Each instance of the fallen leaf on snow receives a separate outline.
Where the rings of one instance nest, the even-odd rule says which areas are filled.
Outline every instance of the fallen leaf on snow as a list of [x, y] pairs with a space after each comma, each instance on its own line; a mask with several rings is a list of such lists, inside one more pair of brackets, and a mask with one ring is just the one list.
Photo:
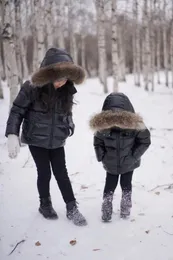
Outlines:
[[88, 189], [88, 187], [84, 185], [81, 185], [81, 189]]
[[160, 195], [160, 192], [155, 192], [156, 195]]
[[150, 230], [145, 231], [146, 234], [149, 234], [150, 232]]
[[41, 246], [41, 244], [38, 240], [35, 244], [37, 246]]
[[131, 222], [135, 222], [135, 219], [132, 219]]
[[102, 249], [93, 249], [93, 251], [100, 251]]
[[77, 241], [75, 240], [71, 240], [70, 243], [72, 246], [76, 245]]
[[145, 213], [140, 213], [137, 215], [141, 216], [145, 216]]

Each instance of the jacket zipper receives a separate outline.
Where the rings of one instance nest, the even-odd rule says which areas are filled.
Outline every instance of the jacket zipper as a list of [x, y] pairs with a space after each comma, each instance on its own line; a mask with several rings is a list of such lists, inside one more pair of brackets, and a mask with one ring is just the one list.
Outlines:
[[54, 127], [55, 116], [55, 112], [53, 108], [52, 111], [52, 120], [51, 131], [50, 140], [49, 147], [52, 148], [53, 135]]
[[117, 132], [117, 174], [120, 174], [120, 132]]
[[[52, 117], [51, 131], [50, 138], [49, 147], [52, 148], [53, 134], [54, 128], [55, 114], [55, 105], [54, 105], [51, 110], [53, 111], [51, 111]], [[50, 93], [49, 93], [51, 97], [53, 91], [52, 90], [51, 88], [50, 90]]]

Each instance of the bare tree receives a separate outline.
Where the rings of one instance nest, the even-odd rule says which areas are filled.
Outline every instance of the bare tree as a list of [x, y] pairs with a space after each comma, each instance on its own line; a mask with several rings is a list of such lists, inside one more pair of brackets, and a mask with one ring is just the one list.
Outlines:
[[70, 47], [70, 51], [72, 56], [75, 63], [78, 63], [78, 58], [77, 45], [77, 41], [75, 31], [75, 25], [74, 27], [75, 20], [75, 16], [76, 8], [75, 4], [73, 0], [68, 0], [68, 25], [69, 35]]
[[154, 81], [155, 65], [155, 36], [154, 25], [155, 9], [155, 0], [153, 3], [153, 0], [150, 0], [150, 41], [151, 57], [151, 68], [150, 77], [152, 88], [151, 90], [154, 91]]
[[65, 34], [64, 36], [65, 28], [64, 18], [65, 16], [65, 0], [60, 0], [55, 2], [56, 6], [57, 21], [54, 22], [56, 22], [55, 31], [57, 36], [58, 46], [61, 48], [65, 48], [65, 38], [64, 40]]
[[126, 53], [125, 44], [125, 35], [126, 31], [124, 30], [126, 30], [125, 25], [124, 16], [120, 17], [120, 23], [118, 27], [117, 25], [118, 29], [118, 34], [119, 56], [119, 81], [126, 81], [125, 74], [126, 76], [126, 68], [125, 51]]
[[136, 86], [140, 86], [141, 85], [140, 80], [140, 47], [140, 36], [139, 19], [139, 2], [138, 0], [134, 0], [134, 10], [135, 26], [133, 38], [133, 48], [134, 66], [134, 74], [136, 74], [135, 77], [135, 84]]
[[151, 52], [150, 47], [150, 41], [149, 24], [149, 17], [148, 4], [148, 0], [144, 0], [144, 27], [145, 41], [144, 48], [145, 48], [144, 52], [145, 62], [145, 90], [148, 91], [149, 89], [149, 74], [151, 66], [150, 61]]
[[167, 88], [169, 84], [168, 80], [169, 82], [168, 72], [169, 68], [168, 67], [168, 47], [167, 43], [168, 45], [167, 38], [167, 28], [166, 13], [166, 9], [167, 3], [166, 5], [166, 0], [164, 0], [163, 15], [163, 41], [164, 57], [164, 62], [165, 76], [166, 84]]
[[37, 66], [39, 66], [40, 65], [44, 55], [45, 49], [44, 32], [44, 10], [42, 5], [42, 1], [35, 0], [36, 16], [36, 22], [37, 44], [38, 59], [38, 63]]
[[45, 7], [46, 23], [46, 28], [47, 44], [47, 48], [49, 48], [53, 46], [53, 28], [54, 30], [53, 26], [54, 26], [53, 16], [54, 18], [52, 9], [53, 5], [53, 0], [47, 0], [45, 3], [46, 6]]
[[172, 13], [171, 28], [171, 38], [170, 42], [171, 46], [170, 45], [171, 55], [171, 66], [172, 80], [172, 89], [173, 87], [173, 0], [172, 1]]
[[105, 32], [105, 9], [104, 0], [96, 0], [97, 16], [97, 24], [98, 42], [98, 49], [99, 67], [99, 77], [104, 89], [104, 93], [106, 93], [108, 92], [107, 81], [107, 62], [106, 51]]
[[16, 0], [14, 1], [15, 9], [15, 37], [16, 55], [17, 65], [19, 80], [20, 85], [22, 85], [23, 80], [22, 77], [22, 72], [21, 55], [21, 7], [20, 9], [21, 2], [20, 0]]
[[118, 30], [117, 11], [117, 2], [116, 0], [112, 0], [112, 33], [112, 60], [113, 78], [113, 90], [114, 92], [118, 92]]
[[5, 53], [6, 63], [5, 61], [6, 68], [6, 72], [8, 85], [10, 88], [10, 109], [11, 107], [13, 102], [18, 92], [18, 74], [16, 58], [15, 45], [15, 41], [13, 32], [12, 27], [12, 23], [10, 13], [10, 7], [11, 1], [7, 0], [5, 0], [1, 3], [3, 3], [3, 16], [4, 14], [3, 20], [4, 24], [3, 25], [2, 35], [4, 44], [3, 43]]

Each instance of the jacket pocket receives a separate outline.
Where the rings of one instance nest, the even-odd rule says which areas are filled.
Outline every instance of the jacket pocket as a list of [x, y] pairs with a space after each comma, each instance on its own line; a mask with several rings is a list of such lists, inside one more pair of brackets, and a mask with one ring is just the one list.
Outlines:
[[23, 130], [23, 134], [25, 138], [30, 139], [31, 139], [34, 128], [34, 124], [27, 120], [25, 120], [23, 124], [23, 128], [22, 126]]

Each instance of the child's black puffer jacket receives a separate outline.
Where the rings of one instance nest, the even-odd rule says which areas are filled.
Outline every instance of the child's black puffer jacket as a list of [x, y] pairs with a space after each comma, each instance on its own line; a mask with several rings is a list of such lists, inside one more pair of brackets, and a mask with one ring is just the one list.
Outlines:
[[94, 146], [97, 158], [98, 161], [102, 161], [104, 167], [107, 172], [111, 174], [123, 174], [127, 172], [131, 171], [140, 166], [140, 161], [141, 157], [145, 152], [148, 148], [151, 142], [150, 139], [150, 133], [144, 124], [142, 119], [139, 115], [135, 113], [134, 109], [130, 101], [127, 96], [121, 93], [111, 93], [105, 100], [103, 107], [102, 112], [96, 115], [91, 119], [90, 124], [91, 128], [95, 131], [94, 142]]

